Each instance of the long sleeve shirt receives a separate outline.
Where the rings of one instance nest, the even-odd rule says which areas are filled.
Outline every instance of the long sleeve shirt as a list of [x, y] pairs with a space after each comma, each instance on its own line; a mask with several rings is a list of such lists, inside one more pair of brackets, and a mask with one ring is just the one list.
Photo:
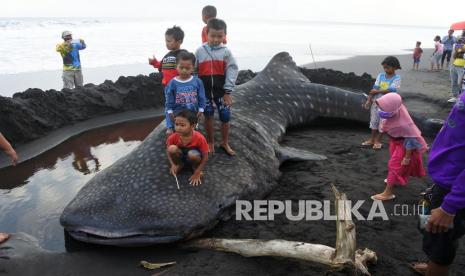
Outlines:
[[177, 112], [183, 109], [188, 109], [192, 110], [196, 112], [203, 112], [206, 104], [205, 92], [204, 87], [202, 81], [198, 78], [193, 76], [187, 80], [182, 81], [177, 78], [173, 78], [165, 89], [165, 110], [168, 114]]
[[465, 208], [465, 117], [465, 94], [463, 92], [451, 111], [443, 127], [436, 137], [429, 156], [429, 163], [428, 167], [429, 173], [434, 182], [441, 187], [450, 191], [444, 198], [441, 208], [450, 214], [454, 214], [459, 210]]
[[62, 56], [63, 62], [63, 70], [66, 71], [81, 70], [81, 65], [79, 51], [85, 49], [87, 44], [82, 40], [73, 40], [69, 43], [64, 42], [56, 46], [56, 51]]

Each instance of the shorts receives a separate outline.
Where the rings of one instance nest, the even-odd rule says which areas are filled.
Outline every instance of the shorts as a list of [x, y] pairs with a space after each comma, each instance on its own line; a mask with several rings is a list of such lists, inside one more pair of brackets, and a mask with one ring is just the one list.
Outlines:
[[197, 149], [181, 148], [181, 161], [184, 165], [188, 165], [192, 166], [192, 164], [188, 158], [189, 154], [196, 156], [200, 156], [198, 157], [202, 158], [202, 153], [198, 150]]
[[419, 64], [420, 62], [420, 57], [413, 57], [413, 63], [415, 64]]
[[434, 63], [439, 63], [442, 57], [442, 55], [443, 53], [436, 52], [431, 58], [431, 62]]
[[370, 109], [370, 121], [369, 125], [370, 129], [375, 130], [380, 130], [380, 121], [379, 112], [378, 114], [379, 108], [378, 106], [374, 101]]
[[[431, 232], [423, 231], [423, 250], [430, 260], [439, 265], [446, 266], [452, 264], [455, 257], [458, 246], [458, 240], [465, 235], [465, 209], [461, 209], [456, 214], [453, 224], [453, 228], [443, 233], [432, 234]], [[435, 184], [432, 189], [431, 209], [438, 208], [442, 203], [444, 198], [449, 192], [449, 191]]]
[[214, 97], [213, 99], [209, 99], [207, 98], [206, 102], [206, 106], [204, 110], [204, 116], [207, 117], [213, 117], [214, 115], [215, 110], [214, 105], [217, 107], [219, 116], [221, 122], [226, 123], [230, 122], [231, 113], [230, 106], [226, 106], [223, 101], [223, 97]]

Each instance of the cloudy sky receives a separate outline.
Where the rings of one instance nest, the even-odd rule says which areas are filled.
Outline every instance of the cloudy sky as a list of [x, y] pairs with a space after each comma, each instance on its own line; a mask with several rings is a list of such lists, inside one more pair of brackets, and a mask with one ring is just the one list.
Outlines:
[[453, 12], [458, 10], [463, 11], [463, 6], [459, 0], [446, 1], [442, 2], [435, 0], [331, 0], [324, 1], [320, 0], [233, 0], [214, 0], [206, 1], [178, 0], [174, 1], [146, 0], [81, 0], [75, 1], [51, 0], [1, 0], [0, 17], [171, 17], [175, 16], [190, 17], [199, 17], [201, 8], [207, 4], [215, 5], [219, 12], [219, 17], [228, 18], [286, 19], [367, 23], [436, 26], [448, 26], [453, 22], [465, 20], [463, 13]]

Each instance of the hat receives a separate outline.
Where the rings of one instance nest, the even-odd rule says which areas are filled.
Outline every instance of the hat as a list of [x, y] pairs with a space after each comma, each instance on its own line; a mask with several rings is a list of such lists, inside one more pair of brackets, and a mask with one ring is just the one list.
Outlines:
[[62, 34], [62, 36], [61, 36], [63, 39], [67, 36], [69, 36], [73, 34], [69, 31], [63, 31]]

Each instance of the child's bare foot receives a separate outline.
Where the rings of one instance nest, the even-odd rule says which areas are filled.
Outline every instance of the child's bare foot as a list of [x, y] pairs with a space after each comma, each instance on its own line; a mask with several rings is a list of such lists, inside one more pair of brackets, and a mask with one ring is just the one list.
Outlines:
[[421, 275], [426, 275], [427, 270], [428, 266], [428, 264], [427, 263], [417, 262], [412, 262], [414, 263], [410, 263], [410, 268], [416, 272], [417, 273]]
[[0, 233], [0, 244], [8, 240], [10, 236], [8, 233]]
[[361, 143], [362, 146], [372, 146], [374, 144], [372, 140], [370, 139], [368, 140], [367, 140]]
[[234, 150], [228, 145], [230, 144], [226, 144], [222, 143], [221, 145], [221, 149], [222, 147], [226, 152], [227, 154], [231, 156], [235, 156], [236, 154]]
[[214, 143], [208, 143], [209, 151], [209, 153], [214, 154], [215, 152]]
[[371, 196], [372, 201], [373, 200], [376, 200], [385, 201], [394, 199], [396, 196], [393, 194], [391, 194], [385, 193], [384, 192], [382, 193]]

